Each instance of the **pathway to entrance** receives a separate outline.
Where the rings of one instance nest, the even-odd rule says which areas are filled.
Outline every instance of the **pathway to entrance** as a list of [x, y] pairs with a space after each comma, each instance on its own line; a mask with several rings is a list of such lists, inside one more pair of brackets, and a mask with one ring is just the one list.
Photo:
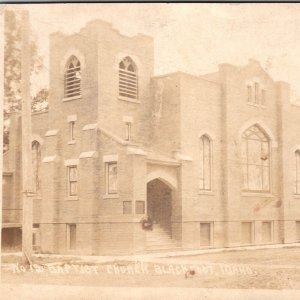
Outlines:
[[147, 184], [147, 213], [150, 218], [153, 222], [153, 230], [148, 232], [147, 233], [147, 247], [149, 250], [171, 248], [175, 246], [172, 240], [172, 225], [171, 221], [172, 211], [172, 189], [165, 183], [159, 179], [154, 179]]

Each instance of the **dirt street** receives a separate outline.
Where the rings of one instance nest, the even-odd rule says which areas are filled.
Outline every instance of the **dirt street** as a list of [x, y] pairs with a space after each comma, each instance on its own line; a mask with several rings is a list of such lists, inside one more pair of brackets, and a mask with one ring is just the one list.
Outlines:
[[34, 284], [78, 285], [97, 286], [122, 286], [169, 287], [186, 287], [252, 289], [300, 289], [300, 253], [299, 248], [291, 248], [287, 249], [272, 249], [205, 254], [200, 255], [157, 259], [152, 262], [144, 262], [116, 261], [94, 265], [82, 263], [76, 264], [66, 261], [60, 264], [52, 264], [42, 265], [40, 261], [30, 267], [25, 268], [18, 262], [12, 264], [10, 257], [10, 264], [4, 263], [2, 267], [2, 282], [10, 284]]

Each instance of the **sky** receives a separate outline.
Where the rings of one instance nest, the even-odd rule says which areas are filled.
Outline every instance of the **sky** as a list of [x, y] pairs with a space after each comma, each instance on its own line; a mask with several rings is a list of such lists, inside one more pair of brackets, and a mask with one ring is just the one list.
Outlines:
[[33, 91], [48, 86], [48, 66], [49, 62], [48, 39], [50, 33], [56, 31], [68, 33], [78, 32], [88, 21], [95, 19], [101, 19], [109, 22], [123, 34], [131, 36], [141, 33], [154, 37], [155, 75], [179, 71], [199, 75], [217, 71], [219, 63], [229, 63], [237, 65], [246, 65], [249, 58], [257, 59], [274, 80], [282, 80], [291, 83], [292, 102], [300, 98], [300, 4], [286, 4], [282, 3], [264, 4], [260, 3], [238, 4], [218, 4], [190, 3], [182, 4], [142, 3], [120, 4], [103, 3], [101, 4], [41, 4], [7, 5], [7, 9], [29, 9], [32, 29], [37, 37], [39, 52], [44, 58], [44, 69], [39, 75], [32, 78]]

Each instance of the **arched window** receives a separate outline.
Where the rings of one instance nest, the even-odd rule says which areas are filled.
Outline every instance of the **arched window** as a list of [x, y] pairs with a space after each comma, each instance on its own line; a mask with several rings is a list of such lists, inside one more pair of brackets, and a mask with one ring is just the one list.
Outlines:
[[212, 189], [212, 183], [211, 185], [212, 179], [212, 145], [211, 141], [209, 137], [205, 135], [204, 135], [200, 137], [199, 152], [199, 156], [200, 164], [199, 162], [200, 180], [200, 190], [206, 190], [208, 191]]
[[298, 195], [300, 194], [300, 150], [296, 150], [298, 151], [295, 151], [295, 180], [294, 189], [294, 193]]
[[119, 64], [119, 96], [125, 97], [128, 98], [137, 99], [138, 97], [138, 86], [137, 69], [135, 64], [131, 58], [129, 57], [125, 57]]
[[245, 131], [242, 137], [242, 148], [241, 155], [242, 159], [243, 179], [243, 188], [245, 191], [268, 192], [270, 191], [270, 144], [269, 139], [265, 132], [257, 125], [254, 125]]
[[41, 191], [40, 173], [41, 159], [41, 147], [39, 143], [40, 142], [34, 141], [32, 144], [32, 155], [33, 183], [33, 192], [40, 195]]
[[81, 95], [81, 69], [80, 62], [75, 56], [71, 56], [67, 63], [64, 81], [65, 79], [65, 84], [64, 97], [66, 98], [70, 97], [79, 96]]

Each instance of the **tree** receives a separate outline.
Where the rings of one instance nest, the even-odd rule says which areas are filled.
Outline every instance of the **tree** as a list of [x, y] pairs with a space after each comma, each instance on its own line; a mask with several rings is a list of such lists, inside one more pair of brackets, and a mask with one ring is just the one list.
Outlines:
[[[5, 109], [9, 112], [13, 111], [17, 111], [21, 109], [21, 96], [20, 92], [21, 68], [21, 14], [13, 11], [6, 10], [4, 18], [5, 26], [4, 24], [5, 32], [4, 55], [4, 87], [5, 91], [4, 94]], [[31, 33], [31, 41], [30, 45], [31, 49], [31, 72], [37, 73], [41, 70], [42, 66], [42, 58], [38, 54], [37, 49], [36, 40], [35, 36]]]
[[[4, 123], [9, 117], [9, 112], [21, 111], [21, 92], [20, 88], [21, 74], [21, 14], [15, 11], [5, 10], [4, 19], [4, 91]], [[31, 72], [38, 73], [42, 67], [42, 58], [38, 55], [36, 37], [31, 33], [31, 40], [30, 44], [31, 50]], [[4, 127], [4, 135], [3, 140], [4, 146], [4, 150], [8, 150], [7, 144], [9, 140], [9, 125]]]
[[34, 112], [40, 112], [47, 111], [48, 109], [48, 99], [49, 93], [48, 89], [45, 88], [41, 90], [33, 97], [31, 108], [33, 113]]

